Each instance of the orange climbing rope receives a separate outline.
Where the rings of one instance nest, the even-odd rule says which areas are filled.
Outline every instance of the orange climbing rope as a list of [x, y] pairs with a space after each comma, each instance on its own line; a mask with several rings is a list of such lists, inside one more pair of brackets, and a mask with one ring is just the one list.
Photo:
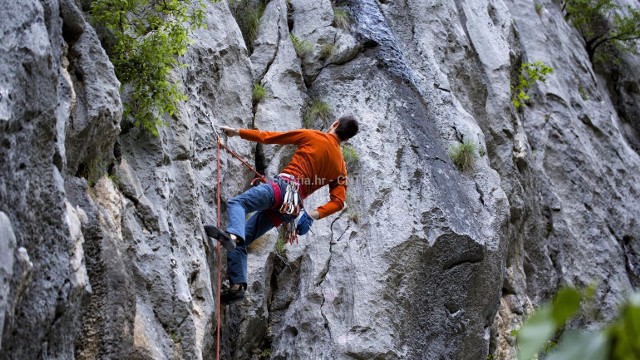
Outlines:
[[[222, 143], [221, 137], [216, 132], [217, 144], [217, 227], [221, 229], [221, 174], [220, 151], [221, 147], [230, 154], [241, 162], [246, 167], [257, 175], [260, 180], [266, 183], [266, 178], [234, 152]], [[221, 301], [221, 246], [220, 242], [217, 242], [218, 268], [217, 301], [217, 348], [216, 359], [220, 360], [220, 347]]]
[[[220, 149], [222, 148], [243, 164], [247, 168], [257, 175], [257, 179], [259, 179], [265, 183], [267, 182], [266, 178], [236, 153], [223, 144], [221, 137], [216, 131], [217, 147], [217, 227], [221, 229], [221, 174]], [[216, 359], [220, 360], [220, 347], [221, 301], [221, 244], [219, 241], [217, 245], [218, 265], [218, 281], [217, 288], [218, 292], [217, 299], [217, 348]], [[290, 244], [297, 243], [297, 236], [295, 230], [295, 223], [287, 223], [288, 240]]]
[[246, 167], [257, 175], [260, 179], [261, 180], [266, 183], [267, 182], [265, 177], [261, 174], [258, 171], [245, 161], [237, 154], [231, 150], [225, 145], [224, 145], [221, 140], [219, 136], [218, 139], [218, 145], [225, 149], [227, 152], [237, 159]]
[[[216, 360], [220, 360], [220, 351], [221, 309], [221, 243], [217, 242], [218, 270], [217, 297], [217, 343]], [[221, 143], [218, 137], [217, 156], [217, 227], [220, 228], [221, 226], [221, 177], [220, 172], [221, 168], [220, 161], [220, 147]]]

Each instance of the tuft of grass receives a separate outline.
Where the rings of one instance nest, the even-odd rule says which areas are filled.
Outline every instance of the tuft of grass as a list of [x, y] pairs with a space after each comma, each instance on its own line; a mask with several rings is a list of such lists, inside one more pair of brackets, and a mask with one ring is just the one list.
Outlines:
[[262, 351], [260, 355], [261, 359], [269, 359], [271, 358], [272, 350], [269, 348], [267, 348]]
[[544, 7], [545, 6], [541, 3], [537, 1], [534, 1], [534, 5], [536, 13], [539, 15], [541, 15], [542, 10]]
[[578, 90], [583, 100], [585, 101], [589, 100], [589, 96], [588, 92], [585, 88], [580, 85], [578, 86]]
[[356, 150], [356, 149], [349, 145], [343, 145], [341, 146], [343, 157], [345, 161], [347, 168], [350, 168], [354, 166], [359, 163], [359, 156]]
[[274, 248], [277, 255], [284, 256], [286, 251], [286, 247], [285, 232], [284, 230], [280, 230], [279, 233], [277, 240], [276, 240]]
[[350, 14], [348, 10], [342, 7], [333, 7], [334, 14], [333, 25], [334, 26], [343, 29], [347, 29], [350, 27], [351, 21]]
[[259, 25], [265, 9], [265, 4], [261, 1], [257, 7], [253, 5], [247, 0], [237, 0], [235, 1], [231, 1], [230, 6], [233, 15], [240, 29], [249, 53], [252, 53], [254, 49], [254, 43], [258, 35]]
[[349, 193], [347, 194], [346, 205], [346, 211], [347, 219], [350, 221], [356, 223], [354, 224], [359, 224], [360, 218], [360, 214], [354, 206], [354, 202], [353, 199]]
[[331, 107], [328, 103], [321, 101], [317, 100], [310, 103], [307, 108], [303, 120], [303, 124], [305, 128], [309, 128], [313, 125], [313, 121], [315, 121], [318, 117], [322, 119], [325, 125], [329, 119], [331, 114]]
[[449, 149], [449, 155], [453, 162], [456, 167], [463, 172], [468, 170], [473, 169], [476, 150], [476, 144], [470, 141], [466, 141], [462, 143], [457, 145], [452, 145]]
[[320, 51], [320, 60], [324, 60], [330, 57], [334, 54], [335, 45], [331, 43], [326, 43], [321, 46]]
[[266, 94], [266, 90], [261, 84], [257, 83], [255, 83], [253, 87], [252, 93], [253, 99], [253, 104], [257, 104], [258, 103], [263, 99], [265, 98]]
[[174, 332], [170, 335], [174, 344], [180, 344], [182, 341], [182, 336], [179, 334]]
[[290, 34], [290, 38], [293, 44], [295, 50], [298, 56], [302, 58], [306, 56], [312, 52], [313, 50], [313, 46], [310, 41], [305, 40], [301, 40], [291, 33]]
[[356, 224], [359, 224], [360, 216], [357, 212], [350, 210], [348, 210], [348, 220], [351, 221]]

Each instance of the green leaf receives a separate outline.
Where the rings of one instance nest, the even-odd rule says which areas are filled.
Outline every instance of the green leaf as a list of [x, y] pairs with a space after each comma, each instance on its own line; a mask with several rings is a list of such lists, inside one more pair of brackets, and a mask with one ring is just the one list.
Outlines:
[[561, 342], [557, 347], [545, 360], [605, 360], [609, 351], [608, 341], [607, 336], [603, 333], [594, 333], [582, 331], [580, 332], [575, 332], [564, 335]]
[[564, 325], [565, 322], [576, 313], [579, 308], [581, 299], [581, 295], [576, 289], [565, 287], [560, 290], [556, 296], [552, 308], [552, 317], [557, 325]]
[[518, 345], [518, 358], [521, 360], [529, 360], [542, 349], [549, 339], [552, 337], [556, 330], [556, 324], [552, 316], [552, 310], [549, 305], [545, 305], [537, 310], [525, 323], [518, 333], [517, 341]]

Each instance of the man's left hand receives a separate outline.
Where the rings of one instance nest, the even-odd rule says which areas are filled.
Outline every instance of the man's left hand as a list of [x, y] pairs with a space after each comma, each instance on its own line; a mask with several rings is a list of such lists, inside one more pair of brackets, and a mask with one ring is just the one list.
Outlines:
[[312, 210], [308, 212], [309, 216], [314, 220], [318, 220], [320, 216], [319, 212], [316, 210]]

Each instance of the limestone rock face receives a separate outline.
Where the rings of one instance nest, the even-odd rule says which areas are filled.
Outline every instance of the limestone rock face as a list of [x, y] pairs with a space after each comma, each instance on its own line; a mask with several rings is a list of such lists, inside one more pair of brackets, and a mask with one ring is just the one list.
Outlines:
[[[557, 2], [520, 0], [444, 1], [267, 1], [251, 54], [227, 2], [205, 3], [205, 28], [193, 31], [191, 46], [173, 75], [189, 98], [154, 138], [122, 117], [120, 85], [86, 12], [73, 0], [3, 2], [0, 29], [0, 241], [0, 359], [63, 358], [206, 359], [215, 358], [217, 317], [221, 318], [221, 359], [454, 359], [517, 358], [512, 330], [562, 285], [598, 285], [596, 296], [602, 321], [610, 320], [627, 292], [640, 284], [640, 165], [638, 128], [640, 60], [632, 55], [621, 59], [625, 70], [592, 65], [577, 32], [567, 23]], [[218, 309], [218, 270], [225, 267], [226, 258], [204, 234], [202, 224], [225, 222], [225, 201], [246, 189], [254, 174], [223, 150], [220, 155], [221, 171], [217, 171], [219, 125], [285, 131], [306, 126], [323, 131], [342, 114], [354, 114], [360, 121], [360, 133], [348, 142], [360, 157], [349, 168], [347, 208], [315, 223], [310, 233], [278, 252], [274, 229], [249, 247], [248, 291], [244, 301]], [[220, 140], [270, 178], [278, 173], [291, 157], [292, 146], [257, 145], [238, 138]], [[537, 61], [553, 66], [554, 73], [531, 89], [531, 102], [518, 111], [510, 101], [521, 63]], [[473, 168], [463, 172], [455, 168], [447, 150], [465, 141], [476, 144]], [[322, 189], [304, 201], [310, 210], [328, 201], [328, 189]], [[320, 101], [330, 106], [328, 118], [308, 117], [309, 109]], [[261, 101], [252, 101], [252, 86], [259, 82], [268, 92]], [[290, 34], [312, 46], [306, 54], [296, 52]], [[345, 9], [350, 23], [338, 29], [333, 16]]]

